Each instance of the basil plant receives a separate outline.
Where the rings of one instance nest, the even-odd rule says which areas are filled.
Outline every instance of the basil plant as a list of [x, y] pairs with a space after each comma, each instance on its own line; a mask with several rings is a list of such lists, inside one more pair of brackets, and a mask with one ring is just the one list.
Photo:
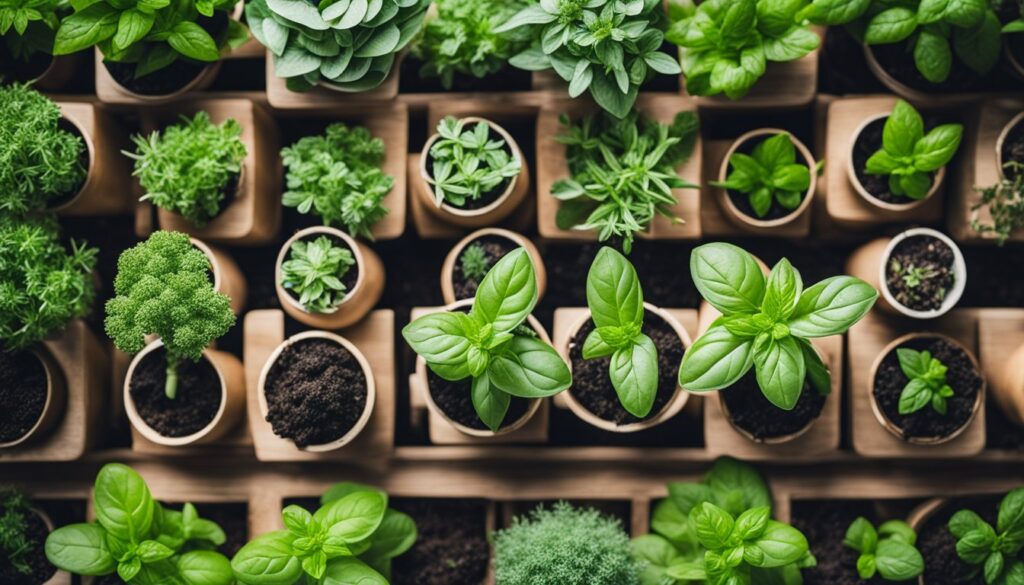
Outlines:
[[684, 355], [679, 372], [679, 384], [691, 392], [706, 392], [728, 388], [754, 367], [758, 385], [766, 398], [782, 410], [792, 410], [799, 399], [807, 376], [818, 393], [828, 394], [831, 387], [831, 374], [809, 339], [842, 334], [863, 317], [873, 306], [879, 293], [868, 283], [850, 276], [831, 277], [805, 289], [798, 271], [785, 258], [776, 264], [766, 279], [756, 258], [740, 248], [726, 243], [711, 243], [696, 248], [691, 255], [690, 268], [692, 279], [704, 299], [722, 314], [694, 343]]

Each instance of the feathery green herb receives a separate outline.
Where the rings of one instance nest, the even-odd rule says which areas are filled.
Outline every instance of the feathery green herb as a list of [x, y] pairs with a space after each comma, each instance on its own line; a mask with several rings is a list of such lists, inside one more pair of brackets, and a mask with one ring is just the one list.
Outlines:
[[490, 267], [490, 263], [485, 250], [479, 242], [473, 242], [466, 247], [462, 252], [460, 256], [460, 264], [464, 277], [469, 280], [479, 283], [486, 275]]
[[28, 576], [32, 574], [32, 568], [26, 559], [27, 555], [33, 551], [34, 543], [30, 541], [26, 534], [28, 516], [32, 513], [28, 498], [21, 492], [11, 486], [0, 486], [0, 509], [3, 513], [0, 517], [0, 558], [5, 559], [19, 574]]
[[890, 520], [880, 525], [877, 530], [866, 518], [858, 517], [848, 528], [842, 544], [860, 553], [856, 565], [858, 574], [861, 579], [869, 581], [877, 574], [884, 580], [894, 582], [904, 582], [916, 578], [924, 572], [924, 561], [922, 555], [914, 546], [917, 538], [915, 531], [905, 522], [898, 520]]
[[60, 13], [68, 7], [68, 0], [0, 0], [0, 34], [12, 58], [27, 62], [34, 53], [52, 54], [56, 31], [60, 23]]
[[476, 201], [505, 185], [519, 175], [522, 167], [520, 159], [512, 154], [511, 147], [500, 137], [491, 139], [492, 131], [488, 122], [479, 120], [470, 130], [465, 121], [448, 115], [438, 124], [437, 131], [439, 137], [430, 147], [429, 154], [431, 161], [430, 170], [436, 205], [440, 207], [444, 202], [457, 207], [463, 207], [470, 201]]
[[811, 171], [807, 164], [797, 162], [795, 147], [788, 133], [779, 133], [760, 141], [753, 149], [750, 155], [737, 151], [730, 156], [729, 163], [732, 170], [724, 181], [710, 181], [712, 185], [746, 194], [757, 217], [762, 218], [768, 214], [774, 201], [785, 210], [792, 211], [799, 207], [810, 186]]
[[926, 351], [919, 352], [909, 348], [898, 348], [896, 352], [900, 368], [909, 381], [901, 393], [898, 406], [899, 415], [907, 415], [918, 411], [929, 405], [939, 414], [945, 415], [947, 411], [947, 399], [953, 396], [954, 392], [947, 382], [947, 366]]
[[1000, 502], [996, 527], [992, 526], [973, 511], [965, 509], [956, 512], [948, 522], [948, 530], [957, 539], [956, 552], [960, 559], [973, 568], [971, 579], [982, 577], [986, 585], [1024, 585], [1024, 560], [1020, 556], [1024, 543], [1024, 488], [1017, 488], [1008, 493]]
[[[993, 186], [985, 188], [975, 188], [981, 195], [981, 199], [972, 206], [972, 213], [971, 228], [981, 234], [991, 233], [995, 235], [997, 244], [1001, 246], [1006, 242], [1014, 231], [1024, 228], [1024, 164], [1014, 161], [1009, 161], [1004, 166], [1004, 178]], [[981, 209], [987, 209], [991, 218], [990, 222], [982, 222], [979, 216]]]
[[288, 259], [282, 263], [282, 286], [297, 295], [299, 303], [310, 313], [326, 313], [331, 311], [343, 301], [347, 293], [346, 288], [341, 280], [356, 261], [351, 251], [345, 246], [337, 245], [328, 236], [320, 236], [311, 241], [298, 240], [291, 244]]

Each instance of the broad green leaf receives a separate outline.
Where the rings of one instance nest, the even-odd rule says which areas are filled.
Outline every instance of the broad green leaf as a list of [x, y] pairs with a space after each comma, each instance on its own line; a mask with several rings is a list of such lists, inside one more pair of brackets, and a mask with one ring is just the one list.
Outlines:
[[796, 302], [802, 291], [802, 281], [798, 271], [794, 268], [787, 259], [783, 258], [772, 269], [768, 278], [766, 290], [762, 304], [762, 311], [776, 321], [785, 322], [792, 314], [796, 306]]
[[326, 491], [322, 495], [320, 499], [321, 505], [325, 505], [338, 500], [352, 493], [364, 491], [374, 491], [383, 492], [383, 490], [369, 485], [352, 482], [340, 482], [333, 485]]
[[471, 344], [467, 337], [464, 326], [465, 314], [450, 312], [438, 312], [423, 316], [405, 326], [402, 331], [403, 336], [412, 349], [429, 363], [436, 364], [450, 364], [461, 363]]
[[265, 533], [243, 546], [230, 562], [233, 572], [240, 581], [249, 585], [275, 585], [281, 583], [295, 583], [303, 573], [300, 559], [293, 555], [292, 543], [293, 537], [287, 530]]
[[737, 517], [735, 525], [735, 530], [742, 540], [751, 540], [759, 538], [767, 528], [771, 513], [770, 508], [762, 506], [760, 507], [752, 508], [745, 511]]
[[471, 390], [471, 396], [474, 409], [482, 422], [492, 431], [497, 432], [503, 423], [511, 401], [511, 395], [493, 386], [490, 381], [488, 374], [485, 372], [481, 375], [473, 378]]
[[769, 174], [776, 168], [795, 162], [796, 158], [795, 147], [788, 133], [778, 133], [767, 138], [758, 143], [750, 154]]
[[913, 546], [896, 539], [888, 538], [879, 542], [875, 556], [875, 564], [880, 575], [888, 581], [898, 582], [913, 579], [920, 575], [924, 569], [924, 561], [919, 551]]
[[985, 560], [983, 567], [983, 573], [986, 584], [996, 584], [1003, 571], [1005, 560], [1002, 553], [995, 551], [990, 554]]
[[379, 573], [360, 560], [350, 557], [342, 557], [333, 560], [329, 563], [323, 580], [323, 585], [389, 585], [387, 580]]
[[520, 11], [494, 29], [494, 33], [503, 33], [524, 26], [534, 24], [545, 24], [553, 22], [557, 19], [557, 14], [548, 13], [540, 5], [530, 5]]
[[531, 337], [515, 336], [502, 351], [493, 357], [488, 368], [488, 373], [491, 383], [508, 394], [524, 398], [539, 398], [551, 396], [568, 388], [571, 384], [571, 373], [567, 365], [553, 348], [539, 339]]
[[653, 534], [646, 534], [633, 539], [630, 544], [631, 552], [635, 558], [646, 562], [641, 579], [641, 583], [662, 583], [666, 575], [666, 569], [685, 560], [684, 558], [670, 542], [661, 536]]
[[848, 276], [836, 276], [824, 280], [804, 290], [788, 323], [791, 335], [807, 338], [824, 337], [843, 333], [859, 320], [870, 310], [878, 296], [878, 292], [870, 285], [859, 279]]
[[690, 271], [695, 284], [704, 299], [725, 315], [740, 313], [755, 313], [760, 310], [766, 287], [766, 280], [756, 260], [744, 250], [731, 244], [723, 243], [703, 244], [692, 251], [690, 262]]
[[876, 549], [878, 542], [878, 534], [871, 522], [863, 517], [858, 517], [847, 529], [843, 542], [844, 545], [861, 553], [873, 554]]
[[704, 502], [713, 502], [715, 494], [710, 486], [704, 483], [676, 482], [668, 483], [669, 501], [683, 514], [688, 515], [691, 510], [697, 505]]
[[185, 553], [176, 559], [176, 565], [181, 577], [187, 585], [231, 585], [235, 580], [229, 560], [221, 554], [213, 551], [199, 550], [193, 550]]
[[519, 248], [502, 257], [489, 271], [478, 287], [473, 304], [472, 315], [481, 322], [491, 324], [496, 332], [508, 332], [523, 322], [532, 311], [537, 301], [538, 292], [535, 273], [531, 258], [524, 248]]
[[902, 100], [898, 100], [883, 127], [883, 145], [886, 152], [893, 156], [900, 157], [910, 155], [914, 153], [915, 144], [924, 136], [924, 126], [922, 117], [911, 105]]
[[739, 514], [748, 509], [758, 507], [772, 507], [772, 497], [767, 485], [762, 477], [755, 468], [748, 464], [728, 457], [721, 457], [715, 461], [706, 477], [706, 483], [711, 487], [719, 502], [730, 514]]
[[798, 401], [803, 388], [806, 368], [802, 352], [795, 338], [791, 336], [776, 340], [771, 340], [763, 344], [754, 344], [754, 365], [758, 384], [765, 397], [776, 406], [784, 410], [792, 410]]
[[948, 78], [952, 65], [952, 50], [948, 39], [933, 31], [930, 27], [926, 27], [919, 34], [914, 45], [914, 59], [917, 70], [931, 83], [942, 83]]
[[349, 543], [359, 542], [369, 537], [379, 526], [383, 519], [387, 506], [387, 498], [382, 492], [374, 491], [352, 493], [338, 500], [320, 508], [314, 515], [314, 519], [319, 522], [321, 526], [327, 529], [330, 535], [342, 538]]
[[706, 392], [729, 387], [747, 373], [753, 364], [753, 340], [749, 338], [741, 338], [731, 333], [723, 326], [716, 326], [711, 328], [688, 348], [681, 363], [679, 374], [679, 385], [691, 392]]
[[191, 59], [206, 62], [213, 62], [219, 60], [219, 52], [215, 41], [207, 31], [194, 22], [182, 21], [176, 25], [168, 37], [167, 41], [175, 51]]
[[951, 533], [958, 539], [962, 538], [970, 532], [978, 530], [986, 524], [984, 520], [974, 512], [970, 510], [960, 510], [953, 515], [948, 523], [948, 527]]
[[615, 352], [616, 348], [608, 344], [602, 337], [599, 330], [593, 329], [588, 335], [584, 342], [582, 353], [583, 358], [587, 360], [592, 359], [609, 356]]
[[828, 25], [836, 25], [847, 24], [860, 17], [870, 6], [872, 0], [812, 0], [807, 17], [814, 23]]
[[112, 40], [113, 46], [115, 50], [124, 50], [141, 39], [149, 32], [153, 25], [155, 17], [151, 14], [147, 14], [137, 9], [129, 9], [120, 13], [118, 24], [118, 29]]
[[652, 409], [657, 393], [659, 382], [659, 374], [657, 349], [653, 341], [647, 335], [641, 334], [633, 344], [618, 350], [612, 355], [609, 373], [611, 381], [621, 404], [629, 412], [639, 418], [646, 417]]
[[912, 34], [918, 25], [916, 13], [910, 9], [899, 5], [885, 10], [874, 16], [869, 22], [864, 34], [865, 41], [868, 45], [897, 43], [904, 40]]
[[803, 534], [793, 527], [773, 520], [769, 520], [764, 532], [754, 543], [764, 554], [764, 560], [759, 566], [767, 568], [779, 567], [798, 561], [809, 549], [807, 541]]
[[644, 316], [643, 298], [638, 276], [633, 266], [621, 253], [610, 247], [602, 247], [588, 271], [586, 286], [587, 303], [596, 327], [636, 325], [642, 325]]
[[933, 129], [914, 145], [914, 166], [917, 170], [925, 172], [935, 171], [949, 163], [955, 154], [960, 144], [964, 127], [959, 124], [943, 124]]
[[74, 574], [85, 576], [96, 576], [108, 574], [115, 570], [116, 563], [107, 546], [103, 528], [98, 525], [81, 523], [68, 525], [55, 529], [45, 540], [45, 554], [50, 563], [59, 568]]
[[1008, 493], [1003, 499], [1000, 505], [998, 516], [997, 527], [1000, 534], [1006, 534], [1015, 535], [1019, 538], [1024, 535], [1024, 488], [1017, 488]]
[[398, 556], [409, 550], [417, 539], [417, 530], [416, 525], [412, 518], [406, 514], [394, 510], [388, 509], [377, 531], [372, 535], [370, 548], [360, 556], [367, 560], [390, 559]]
[[903, 520], [890, 520], [881, 524], [878, 529], [878, 534], [884, 537], [893, 538], [911, 545], [915, 544], [917, 536], [913, 528]]
[[932, 399], [932, 392], [930, 387], [926, 381], [922, 379], [916, 378], [909, 381], [907, 385], [902, 389], [899, 399], [898, 410], [901, 415], [907, 415], [917, 411], [928, 405]]
[[104, 2], [98, 2], [65, 17], [55, 35], [53, 54], [58, 55], [70, 54], [84, 50], [112, 37], [116, 34], [120, 15], [118, 11]]
[[320, 68], [321, 64], [325, 62], [324, 59], [312, 54], [296, 45], [288, 45], [280, 56], [274, 55], [274, 68], [275, 76], [279, 78], [290, 78], [299, 77], [315, 71]]
[[274, 14], [279, 16], [286, 20], [293, 22], [313, 30], [326, 30], [330, 27], [324, 20], [317, 9], [316, 5], [304, 0], [266, 0], [266, 5]]
[[817, 350], [812, 343], [805, 339], [801, 338], [797, 338], [803, 354], [807, 375], [816, 391], [822, 395], [827, 395], [831, 393], [831, 375], [830, 371]]
[[106, 531], [116, 538], [126, 542], [140, 541], [148, 532], [152, 523], [154, 514], [154, 502], [146, 483], [139, 474], [127, 466], [116, 463], [109, 463], [101, 469], [96, 479], [93, 497], [94, 509], [97, 519]]
[[818, 48], [821, 42], [820, 37], [814, 32], [799, 25], [794, 25], [786, 32], [779, 36], [764, 39], [764, 52], [766, 60], [776, 62], [788, 62], [802, 58]]
[[733, 531], [734, 521], [728, 512], [709, 502], [705, 502], [694, 507], [690, 513], [690, 519], [695, 528], [697, 537], [702, 545], [707, 549], [718, 550], [725, 548]]

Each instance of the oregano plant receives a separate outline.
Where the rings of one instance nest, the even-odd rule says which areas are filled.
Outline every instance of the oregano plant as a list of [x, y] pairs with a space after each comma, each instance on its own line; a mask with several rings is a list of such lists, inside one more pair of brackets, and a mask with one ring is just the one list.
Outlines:
[[947, 401], [955, 393], [947, 381], [947, 366], [932, 356], [929, 351], [918, 351], [908, 348], [898, 348], [896, 352], [900, 368], [909, 381], [900, 394], [898, 409], [899, 414], [906, 415], [919, 411], [929, 405], [939, 414], [947, 414]]
[[1024, 560], [1020, 556], [1024, 543], [1024, 488], [1018, 488], [1009, 492], [1000, 503], [995, 528], [972, 510], [963, 509], [955, 513], [948, 522], [948, 530], [957, 539], [956, 552], [961, 561], [973, 567], [973, 578], [981, 576], [987, 585], [1024, 585]]
[[306, 241], [300, 240], [291, 244], [287, 260], [281, 264], [281, 286], [299, 297], [298, 302], [310, 313], [326, 313], [332, 311], [346, 298], [347, 291], [342, 279], [356, 263], [355, 257], [347, 247], [335, 244], [328, 236], [320, 236], [315, 239]]
[[917, 577], [924, 572], [924, 559], [915, 546], [917, 536], [913, 528], [903, 521], [897, 520], [886, 521], [876, 529], [870, 521], [863, 517], [858, 517], [848, 528], [843, 541], [844, 545], [859, 552], [856, 568], [860, 578], [869, 582], [877, 574], [884, 580], [894, 582], [903, 582]]
[[460, 207], [477, 200], [507, 184], [521, 173], [522, 163], [518, 156], [514, 155], [509, 144], [502, 138], [491, 138], [492, 131], [489, 122], [479, 120], [470, 128], [465, 120], [446, 115], [437, 126], [438, 139], [431, 145], [429, 152], [431, 162], [430, 173], [436, 206], [440, 207], [445, 202]]

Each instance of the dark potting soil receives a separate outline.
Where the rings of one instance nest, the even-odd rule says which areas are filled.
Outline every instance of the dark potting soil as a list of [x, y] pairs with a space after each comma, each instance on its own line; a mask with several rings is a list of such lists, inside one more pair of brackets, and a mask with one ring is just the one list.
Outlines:
[[[13, 565], [4, 558], [4, 562], [0, 563], [0, 585], [41, 585], [51, 578], [56, 572], [56, 567], [50, 564], [45, 554], [44, 547], [49, 531], [44, 521], [38, 514], [29, 511], [24, 514], [25, 528], [25, 536], [31, 544], [31, 550], [22, 558], [31, 570], [28, 576], [15, 569]], [[0, 507], [0, 517], [8, 511], [4, 508]]]
[[392, 507], [411, 516], [416, 523], [418, 536], [411, 550], [393, 560], [391, 584], [396, 585], [478, 585], [485, 579], [490, 557], [490, 551], [486, 531], [486, 503], [478, 500], [392, 499]]
[[208, 360], [202, 359], [197, 362], [184, 359], [178, 368], [178, 385], [176, 397], [170, 400], [165, 394], [166, 370], [166, 352], [161, 348], [146, 355], [138, 364], [133, 373], [129, 390], [137, 412], [145, 422], [162, 436], [171, 437], [181, 437], [193, 434], [203, 429], [214, 419], [221, 404], [221, 385], [216, 370]]
[[480, 283], [465, 276], [462, 269], [462, 261], [463, 255], [468, 248], [474, 244], [478, 244], [483, 248], [487, 262], [487, 268], [491, 267], [506, 254], [518, 247], [514, 242], [506, 238], [497, 236], [483, 236], [472, 241], [464, 247], [455, 261], [452, 274], [454, 292], [456, 300], [460, 300], [474, 297]]
[[[923, 235], [909, 237], [897, 243], [887, 261], [886, 270], [886, 286], [897, 302], [910, 309], [921, 311], [934, 311], [941, 307], [946, 296], [954, 285], [954, 252], [949, 246], [940, 240], [931, 236]], [[910, 278], [915, 275], [907, 273], [912, 270], [919, 275], [915, 278]]]
[[53, 57], [45, 52], [35, 52], [26, 59], [15, 58], [8, 47], [6, 42], [0, 41], [0, 78], [5, 82], [19, 82], [23, 83], [35, 80], [43, 74], [50, 66], [53, 61]]
[[333, 341], [313, 338], [298, 341], [283, 350], [268, 373], [265, 388], [268, 410], [266, 420], [270, 422], [276, 435], [293, 440], [300, 447], [331, 442], [342, 437], [354, 427], [365, 410], [368, 394], [368, 382], [359, 362], [351, 352]]
[[[792, 210], [784, 208], [773, 195], [771, 205], [766, 215], [762, 217], [758, 216], [750, 202], [750, 195], [731, 189], [726, 190], [730, 199], [740, 212], [753, 219], [763, 221], [769, 221], [785, 217], [794, 214], [800, 206]], [[771, 136], [758, 136], [753, 139], [746, 141], [737, 148], [737, 152], [750, 155], [756, 146]], [[797, 149], [797, 162], [811, 167], [812, 163], [804, 158]], [[803, 193], [800, 202], [807, 194]]]
[[[358, 262], [352, 264], [340, 279], [345, 288], [346, 295], [352, 291], [358, 280], [360, 273], [360, 268]], [[331, 241], [334, 246], [348, 249], [352, 254], [354, 260], [356, 257], [356, 253], [343, 239], [327, 234], [314, 234], [301, 239], [307, 243], [315, 240], [322, 236], [326, 235]], [[293, 293], [290, 289], [285, 289], [292, 298], [298, 301], [299, 297]], [[290, 254], [289, 252], [285, 257], [286, 261]]]
[[[463, 205], [455, 205], [446, 201], [447, 204], [454, 208], [469, 211], [484, 208], [496, 201], [505, 192], [512, 180], [511, 178], [505, 178], [497, 187], [483, 194], [477, 199], [467, 198]], [[489, 140], [505, 140], [503, 136], [497, 133], [493, 128], [489, 127]], [[433, 168], [434, 160], [428, 150], [427, 158], [428, 156], [427, 165], [428, 172]], [[463, 128], [464, 132], [474, 129], [479, 122], [466, 124]], [[509, 143], [506, 141], [504, 148], [511, 157], [512, 153]]]
[[970, 419], [983, 379], [972, 363], [967, 353], [960, 347], [938, 337], [924, 337], [910, 340], [898, 347], [930, 352], [932, 356], [947, 366], [947, 382], [955, 394], [947, 400], [947, 411], [945, 415], [940, 414], [929, 405], [909, 415], [902, 415], [898, 413], [899, 396], [909, 380], [900, 368], [896, 351], [889, 352], [883, 359], [875, 376], [873, 394], [884, 416], [903, 431], [904, 437], [931, 438], [947, 437], [965, 425]]
[[[871, 580], [860, 580], [856, 565], [860, 553], [844, 545], [843, 541], [848, 527], [859, 517], [864, 517], [877, 526], [878, 522], [874, 509], [868, 502], [860, 500], [820, 502], [794, 509], [792, 513], [792, 525], [806, 535], [812, 553], [817, 559], [817, 566], [802, 570], [805, 585], [881, 585], [889, 583], [876, 574]], [[905, 583], [916, 583], [915, 579]]]
[[785, 436], [801, 430], [821, 413], [827, 398], [818, 393], [807, 378], [795, 407], [788, 411], [780, 409], [765, 398], [757, 383], [755, 373], [753, 369], [731, 386], [720, 391], [720, 397], [725, 403], [733, 423], [758, 439], [766, 439]]
[[[248, 505], [244, 503], [228, 502], [193, 502], [200, 517], [214, 522], [220, 526], [224, 532], [226, 537], [225, 543], [216, 549], [230, 559], [241, 547], [245, 545], [249, 537], [248, 520]], [[164, 507], [179, 511], [183, 508], [183, 504], [162, 502]]]
[[[853, 149], [853, 162], [857, 178], [861, 185], [870, 195], [883, 202], [894, 204], [905, 204], [912, 203], [916, 200], [902, 195], [896, 195], [891, 192], [889, 186], [889, 179], [887, 175], [874, 175], [866, 173], [866, 161], [881, 148], [883, 131], [887, 117], [874, 120], [866, 126], [857, 137]], [[935, 173], [930, 173], [931, 180], [935, 181]]]
[[408, 55], [401, 63], [401, 72], [399, 80], [399, 93], [487, 92], [491, 93], [502, 92], [531, 91], [532, 73], [509, 65], [496, 73], [480, 78], [468, 74], [456, 73], [450, 89], [446, 89], [442, 84], [439, 77], [424, 77], [420, 73], [423, 62]]
[[980, 575], [970, 578], [976, 568], [963, 562], [956, 552], [956, 538], [948, 531], [948, 521], [958, 510], [971, 509], [992, 526], [996, 526], [1000, 496], [985, 496], [983, 497], [959, 498], [952, 500], [940, 508], [917, 529], [918, 539], [916, 545], [924, 560], [925, 570], [923, 574], [924, 583], [928, 585], [984, 585], [984, 578]]
[[[481, 421], [472, 403], [471, 394], [471, 378], [454, 382], [443, 379], [428, 368], [427, 373], [429, 391], [435, 403], [448, 417], [462, 425], [475, 429], [488, 430], [487, 426]], [[503, 427], [510, 425], [521, 419], [527, 413], [530, 404], [529, 400], [513, 396], [502, 424]]]
[[[1002, 145], [1000, 153], [1000, 160], [1003, 165], [1010, 162], [1014, 162], [1024, 164], [1024, 119], [1016, 123], [1009, 131], [1006, 136]], [[1004, 172], [1009, 180], [1013, 180], [1020, 171], [1007, 168], [1004, 166]], [[1022, 37], [1021, 44], [1024, 44], [1024, 34], [1011, 35], [1011, 36]]]
[[954, 56], [948, 78], [940, 83], [934, 83], [926, 79], [916, 67], [911, 44], [908, 41], [890, 44], [874, 45], [870, 49], [883, 70], [899, 82], [911, 88], [931, 93], [957, 93], [979, 91], [986, 81]]
[[47, 383], [46, 371], [41, 361], [33, 354], [27, 351], [0, 352], [0, 442], [9, 442], [19, 439], [29, 432], [42, 416], [46, 401]]
[[658, 353], [659, 383], [653, 407], [646, 417], [638, 418], [627, 411], [621, 404], [609, 377], [610, 356], [586, 360], [582, 357], [582, 349], [585, 339], [595, 328], [593, 320], [589, 318], [570, 341], [569, 354], [573, 375], [573, 384], [570, 391], [583, 407], [600, 418], [620, 425], [633, 423], [652, 418], [660, 414], [675, 394], [678, 384], [677, 372], [684, 353], [684, 347], [679, 337], [670, 325], [658, 315], [645, 309], [643, 331], [655, 344]]

